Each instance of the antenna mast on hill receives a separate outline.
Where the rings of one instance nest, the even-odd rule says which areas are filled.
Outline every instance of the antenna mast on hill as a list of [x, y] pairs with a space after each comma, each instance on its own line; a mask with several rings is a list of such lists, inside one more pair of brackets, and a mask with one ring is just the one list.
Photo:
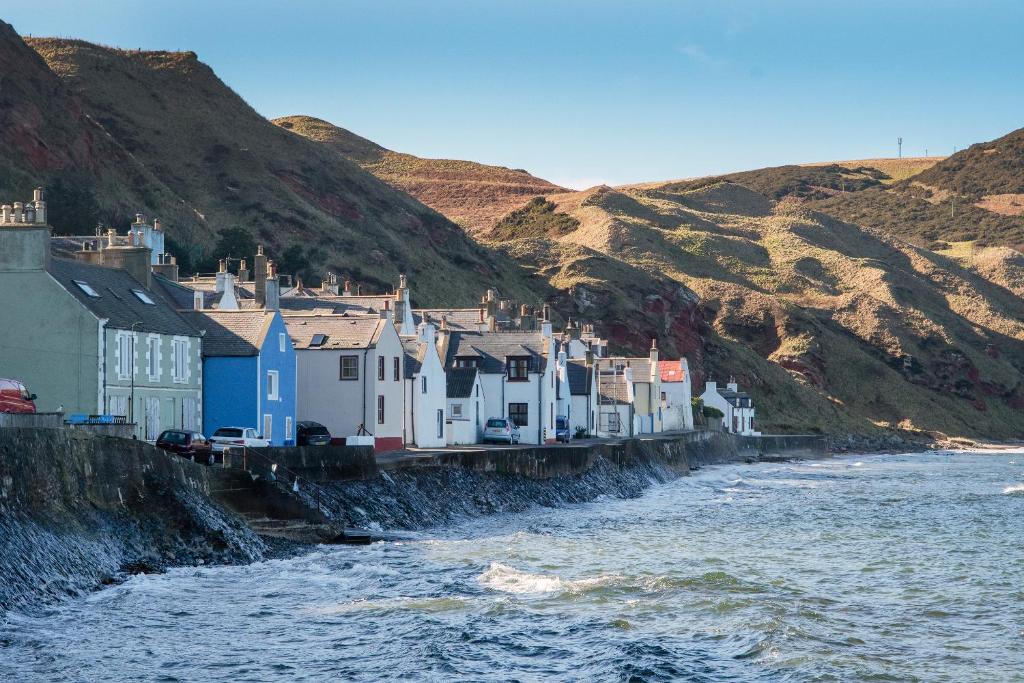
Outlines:
[[898, 156], [901, 160], [902, 156], [902, 137], [898, 137]]

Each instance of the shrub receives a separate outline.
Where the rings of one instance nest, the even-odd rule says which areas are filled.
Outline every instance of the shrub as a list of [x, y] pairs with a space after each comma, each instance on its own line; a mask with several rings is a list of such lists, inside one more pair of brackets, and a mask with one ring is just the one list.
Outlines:
[[578, 426], [575, 428], [574, 439], [582, 439], [587, 437], [587, 429], [582, 426]]
[[724, 413], [716, 407], [710, 406], [703, 406], [702, 412], [705, 417], [711, 419], [721, 419], [724, 417]]

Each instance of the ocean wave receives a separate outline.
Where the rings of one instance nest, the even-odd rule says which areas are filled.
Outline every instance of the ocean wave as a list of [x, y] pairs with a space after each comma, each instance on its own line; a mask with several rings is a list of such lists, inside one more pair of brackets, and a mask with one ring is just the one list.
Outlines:
[[479, 583], [489, 588], [503, 592], [517, 594], [546, 593], [582, 593], [594, 588], [604, 586], [617, 580], [618, 576], [612, 575], [573, 580], [564, 579], [556, 575], [528, 573], [497, 562], [492, 562], [489, 568], [478, 577]]
[[1020, 483], [1011, 485], [1005, 487], [1002, 492], [1005, 495], [1024, 495], [1024, 483]]

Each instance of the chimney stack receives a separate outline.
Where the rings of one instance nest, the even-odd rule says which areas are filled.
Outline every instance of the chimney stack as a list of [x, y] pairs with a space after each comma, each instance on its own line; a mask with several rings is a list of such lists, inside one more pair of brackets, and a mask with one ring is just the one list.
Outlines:
[[656, 369], [659, 358], [659, 353], [657, 345], [657, 340], [654, 338], [651, 345], [650, 352], [650, 358], [651, 362], [655, 369]]
[[152, 266], [152, 271], [157, 274], [173, 282], [177, 282], [179, 278], [178, 266], [175, 257], [169, 254], [157, 254], [157, 263]]
[[267, 265], [265, 288], [265, 303], [264, 308], [267, 310], [279, 310], [280, 304], [280, 285], [278, 277], [276, 265], [273, 260], [268, 260]]
[[352, 296], [351, 286], [351, 282], [348, 278], [344, 282], [344, 288], [341, 296]]
[[33, 193], [33, 201], [35, 208], [35, 220], [36, 224], [47, 224], [47, 216], [46, 203], [43, 198], [43, 187], [36, 187]]
[[127, 245], [116, 245], [116, 232], [112, 228], [108, 233], [109, 246], [100, 252], [102, 264], [107, 267], [118, 268], [125, 270], [130, 274], [147, 290], [151, 288], [152, 282], [152, 252], [148, 247], [139, 243], [138, 234], [129, 230], [129, 241]]
[[254, 295], [257, 308], [264, 308], [267, 302], [266, 293], [267, 269], [267, 258], [264, 254], [262, 245], [259, 245], [254, 260], [253, 268], [254, 278]]
[[247, 265], [247, 261], [243, 257], [240, 261], [238, 272], [238, 279], [240, 283], [244, 283], [249, 281], [250, 274]]
[[227, 273], [226, 263], [226, 259], [220, 259], [218, 263], [218, 270], [216, 277], [215, 291], [222, 294], [225, 290], [225, 277]]

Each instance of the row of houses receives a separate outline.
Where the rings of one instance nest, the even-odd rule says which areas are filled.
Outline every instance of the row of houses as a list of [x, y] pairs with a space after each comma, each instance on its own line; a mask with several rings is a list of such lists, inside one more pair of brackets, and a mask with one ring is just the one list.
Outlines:
[[[209, 433], [222, 426], [254, 427], [275, 446], [294, 443], [298, 421], [323, 423], [335, 437], [371, 439], [378, 450], [478, 443], [489, 417], [511, 418], [519, 427], [523, 444], [553, 442], [560, 420], [572, 432], [600, 437], [624, 437], [693, 428], [690, 373], [686, 360], [662, 360], [654, 342], [646, 357], [613, 356], [591, 327], [570, 321], [556, 333], [549, 307], [516, 306], [489, 289], [477, 307], [414, 309], [408, 282], [403, 275], [393, 293], [368, 295], [331, 275], [316, 289], [280, 276], [261, 248], [250, 260], [222, 261], [216, 275], [181, 278], [174, 257], [165, 254], [162, 227], [139, 214], [126, 235], [112, 230], [91, 236], [51, 237], [41, 189], [30, 202], [0, 208], [0, 286], [6, 294], [0, 341], [0, 375], [22, 379], [39, 395], [39, 410], [124, 416], [140, 439], [154, 440], [163, 428], [185, 428]], [[751, 400], [732, 384], [720, 392], [709, 382], [703, 398], [723, 411], [723, 428], [749, 434], [754, 428]]]

